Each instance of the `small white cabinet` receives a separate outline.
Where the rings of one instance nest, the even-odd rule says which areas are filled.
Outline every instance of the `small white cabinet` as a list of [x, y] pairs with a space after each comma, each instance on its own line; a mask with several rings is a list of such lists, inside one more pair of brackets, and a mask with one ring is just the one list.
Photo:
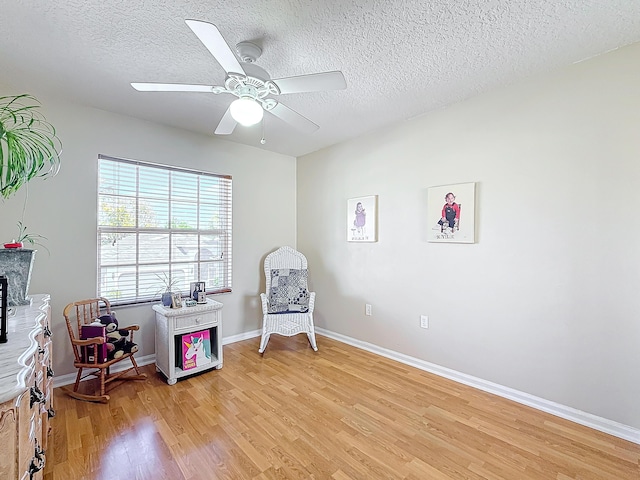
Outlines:
[[223, 362], [222, 337], [222, 303], [207, 298], [207, 303], [195, 306], [172, 309], [159, 304], [152, 306], [155, 312], [156, 324], [155, 344], [156, 352], [156, 369], [166, 375], [168, 385], [174, 385], [179, 378], [212, 369], [221, 369]]

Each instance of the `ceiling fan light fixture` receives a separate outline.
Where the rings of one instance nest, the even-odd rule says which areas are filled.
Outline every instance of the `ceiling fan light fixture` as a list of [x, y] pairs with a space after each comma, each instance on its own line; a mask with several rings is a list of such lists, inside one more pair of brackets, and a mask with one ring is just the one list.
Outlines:
[[240, 97], [232, 102], [230, 106], [230, 113], [234, 120], [244, 126], [251, 126], [256, 124], [262, 120], [263, 116], [263, 108], [258, 102], [251, 98], [247, 97]]

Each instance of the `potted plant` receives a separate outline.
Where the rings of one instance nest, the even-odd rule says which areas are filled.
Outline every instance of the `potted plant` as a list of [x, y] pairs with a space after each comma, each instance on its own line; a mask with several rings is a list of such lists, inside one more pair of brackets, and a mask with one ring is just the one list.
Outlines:
[[157, 274], [156, 275], [164, 285], [164, 289], [161, 299], [163, 306], [168, 307], [172, 307], [172, 297], [174, 293], [173, 289], [178, 282], [177, 278], [171, 278], [166, 272], [162, 272], [161, 276]]
[[60, 164], [61, 144], [54, 128], [38, 110], [40, 104], [33, 96], [26, 94], [0, 97], [0, 195], [4, 198], [8, 198], [29, 181], [35, 177], [53, 176], [58, 172]]
[[25, 243], [29, 243], [33, 247], [37, 245], [41, 246], [48, 251], [47, 247], [40, 243], [39, 242], [40, 238], [46, 240], [46, 237], [37, 234], [27, 233], [27, 228], [23, 225], [22, 221], [18, 221], [17, 225], [18, 227], [18, 236], [8, 243], [4, 243], [4, 247], [9, 249], [16, 248], [23, 248]]
[[39, 245], [48, 250], [45, 246], [38, 242], [39, 239], [47, 239], [40, 235], [28, 233], [26, 228], [20, 220], [18, 223], [18, 236], [9, 243], [4, 243], [5, 249], [0, 251], [0, 273], [8, 278], [8, 290], [7, 297], [8, 305], [13, 306], [26, 305], [30, 303], [28, 292], [36, 250], [32, 249], [23, 248], [24, 243], [28, 243], [32, 246]]

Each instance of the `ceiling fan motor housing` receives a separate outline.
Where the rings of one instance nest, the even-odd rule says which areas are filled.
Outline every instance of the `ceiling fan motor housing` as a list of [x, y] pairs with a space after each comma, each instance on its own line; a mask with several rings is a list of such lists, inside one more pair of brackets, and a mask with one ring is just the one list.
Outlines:
[[252, 85], [248, 84], [240, 85], [235, 89], [236, 95], [240, 98], [249, 98], [255, 100], [258, 98], [258, 92], [257, 88]]

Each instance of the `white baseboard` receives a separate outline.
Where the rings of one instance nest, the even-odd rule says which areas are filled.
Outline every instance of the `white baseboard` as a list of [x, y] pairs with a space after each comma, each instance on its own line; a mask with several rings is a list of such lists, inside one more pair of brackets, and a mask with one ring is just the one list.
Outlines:
[[[67, 375], [54, 376], [53, 386], [56, 388], [68, 385], [75, 383], [77, 372], [66, 374]], [[140, 366], [144, 366], [150, 364], [155, 363], [155, 354], [154, 354], [141, 357], [135, 356], [136, 363]], [[130, 362], [118, 362], [111, 370], [113, 373], [118, 372], [126, 369], [132, 366]]]
[[232, 336], [223, 338], [223, 345], [234, 343], [242, 341], [261, 336], [263, 330], [260, 329]]
[[[223, 338], [223, 345], [229, 344], [261, 336], [261, 330], [256, 330], [254, 331], [248, 332], [228, 337]], [[55, 375], [53, 384], [54, 388], [57, 388], [75, 383], [77, 373], [71, 373], [66, 375], [56, 376]], [[136, 355], [136, 362], [139, 366], [143, 366], [155, 363], [155, 354], [140, 357]], [[131, 366], [130, 362], [117, 363], [112, 369], [114, 373], [125, 369]]]
[[455, 381], [514, 401], [574, 422], [612, 435], [640, 445], [640, 429], [629, 426], [591, 414], [510, 388], [412, 357], [368, 343], [340, 334], [316, 327], [316, 332], [333, 339], [379, 355]]
[[[640, 430], [608, 419], [591, 414], [504, 386], [491, 382], [384, 348], [324, 329], [316, 327], [317, 333], [338, 341], [437, 375], [508, 399], [577, 423], [612, 435], [640, 445]], [[229, 344], [261, 336], [261, 330], [255, 330], [232, 336], [223, 338], [223, 345]], [[76, 373], [54, 377], [54, 388], [75, 383]], [[135, 358], [139, 366], [155, 363], [155, 354]], [[113, 369], [114, 373], [127, 367], [125, 365]]]

